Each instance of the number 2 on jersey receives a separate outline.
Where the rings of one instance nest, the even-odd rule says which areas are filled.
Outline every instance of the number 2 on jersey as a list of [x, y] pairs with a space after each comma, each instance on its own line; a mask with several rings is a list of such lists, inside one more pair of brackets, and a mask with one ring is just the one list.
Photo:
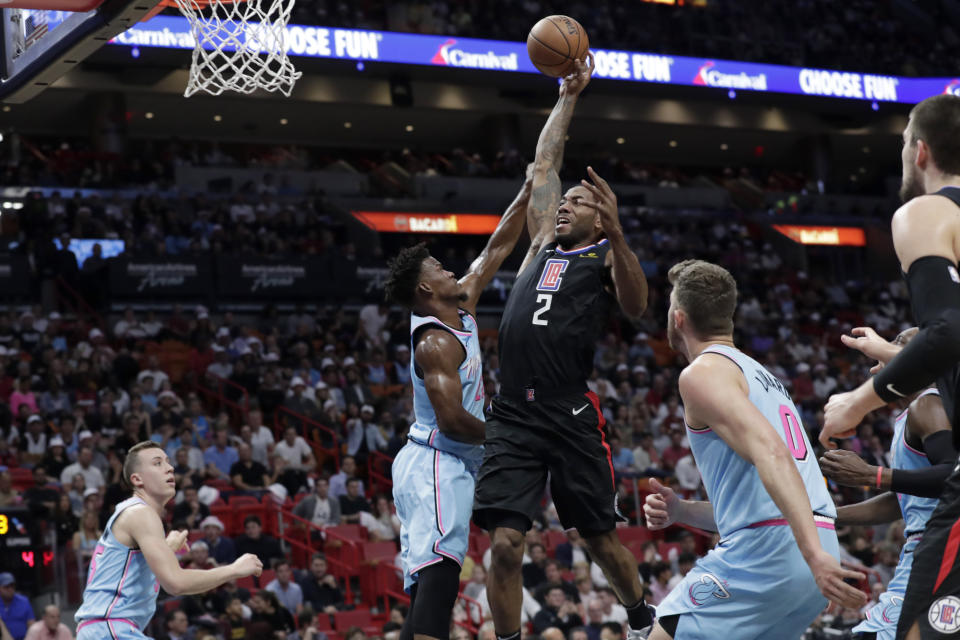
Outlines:
[[799, 419], [793, 413], [787, 405], [780, 405], [779, 412], [781, 418], [786, 440], [786, 443], [791, 454], [796, 460], [804, 460], [807, 455], [807, 446]]
[[543, 306], [538, 308], [533, 315], [532, 324], [543, 326], [548, 326], [548, 320], [541, 317], [551, 308], [552, 302], [552, 294], [538, 294], [536, 301], [537, 306], [543, 303]]

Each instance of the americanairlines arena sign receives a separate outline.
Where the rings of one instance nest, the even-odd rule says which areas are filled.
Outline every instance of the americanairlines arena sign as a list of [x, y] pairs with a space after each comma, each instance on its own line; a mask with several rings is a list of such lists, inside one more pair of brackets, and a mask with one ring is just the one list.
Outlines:
[[[596, 77], [614, 80], [721, 89], [728, 91], [751, 91], [861, 100], [873, 103], [888, 102], [913, 104], [933, 95], [944, 93], [960, 94], [960, 78], [915, 78], [677, 56], [618, 50], [594, 49]], [[293, 56], [434, 66], [502, 72], [538, 73], [527, 56], [525, 43], [393, 32], [290, 25], [286, 30], [287, 53]], [[161, 15], [133, 27], [112, 40], [110, 44], [135, 48], [154, 47], [193, 50], [195, 41], [185, 17]]]

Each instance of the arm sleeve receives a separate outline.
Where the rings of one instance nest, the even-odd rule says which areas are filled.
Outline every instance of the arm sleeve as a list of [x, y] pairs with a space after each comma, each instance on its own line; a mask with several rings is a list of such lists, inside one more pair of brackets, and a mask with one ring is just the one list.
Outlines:
[[910, 293], [914, 317], [921, 330], [910, 342], [873, 380], [874, 390], [886, 402], [906, 397], [928, 386], [950, 369], [960, 363], [960, 279], [954, 262], [939, 256], [926, 256], [915, 261], [911, 266], [906, 278]]
[[957, 453], [953, 445], [951, 431], [937, 431], [923, 440], [923, 448], [932, 466], [928, 468], [913, 470], [893, 469], [891, 479], [891, 490], [908, 495], [931, 498], [939, 498], [945, 482], [947, 478], [952, 472], [957, 460]]

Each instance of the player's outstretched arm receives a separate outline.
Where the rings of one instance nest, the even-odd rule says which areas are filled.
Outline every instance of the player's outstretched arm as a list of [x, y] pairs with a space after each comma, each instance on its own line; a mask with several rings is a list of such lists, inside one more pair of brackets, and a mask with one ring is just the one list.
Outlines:
[[115, 534], [120, 540], [131, 539], [140, 549], [160, 584], [169, 593], [176, 596], [201, 593], [211, 590], [228, 581], [252, 575], [260, 575], [263, 567], [261, 561], [254, 554], [246, 554], [229, 565], [206, 570], [189, 570], [181, 568], [171, 547], [164, 535], [163, 524], [156, 512], [145, 506], [131, 507], [120, 516], [114, 524]]
[[483, 290], [493, 277], [504, 261], [512, 252], [522, 232], [524, 222], [532, 188], [533, 176], [533, 165], [527, 167], [526, 178], [519, 192], [507, 209], [483, 250], [470, 266], [460, 282], [463, 289], [468, 296], [462, 307], [473, 313]]
[[645, 498], [644, 511], [647, 529], [656, 530], [663, 529], [677, 522], [700, 528], [709, 531], [717, 531], [712, 506], [709, 501], [681, 500], [671, 488], [663, 485], [654, 478], [649, 478], [649, 487], [652, 492]]
[[463, 362], [464, 354], [463, 346], [451, 335], [443, 329], [427, 329], [416, 346], [414, 357], [422, 373], [427, 394], [436, 416], [438, 427], [443, 434], [455, 440], [473, 444], [483, 444], [485, 437], [485, 423], [472, 415], [462, 405], [462, 387], [459, 375], [459, 368]]
[[902, 514], [896, 494], [892, 492], [887, 492], [856, 504], [841, 506], [837, 508], [837, 526], [866, 526], [890, 523], [902, 518]]
[[939, 196], [928, 195], [916, 198], [902, 206], [893, 217], [892, 230], [895, 249], [911, 290], [911, 302], [920, 331], [876, 376], [851, 392], [831, 396], [825, 409], [825, 425], [819, 440], [826, 446], [833, 448], [830, 438], [847, 437], [866, 414], [892, 401], [909, 396], [925, 388], [960, 362], [960, 279], [956, 267], [958, 257], [955, 250], [958, 242], [955, 218], [956, 208], [950, 200]]
[[532, 192], [527, 212], [527, 226], [532, 243], [518, 273], [522, 271], [543, 246], [553, 241], [555, 230], [555, 217], [561, 195], [559, 172], [563, 162], [564, 150], [567, 133], [579, 95], [590, 81], [594, 69], [593, 56], [591, 52], [586, 62], [575, 60], [573, 73], [565, 77], [561, 85], [559, 98], [539, 136], [534, 163]]
[[843, 581], [847, 578], [862, 579], [863, 574], [843, 569], [835, 558], [821, 546], [807, 492], [793, 459], [786, 446], [760, 412], [749, 400], [747, 383], [739, 367], [727, 358], [713, 354], [706, 354], [697, 359], [680, 374], [679, 385], [688, 424], [694, 427], [708, 426], [743, 458], [755, 466], [765, 488], [790, 525], [799, 548], [824, 596], [833, 602], [846, 607], [861, 607], [867, 600], [862, 592]]
[[617, 300], [625, 314], [632, 320], [637, 320], [646, 309], [648, 300], [648, 287], [645, 275], [636, 256], [627, 243], [620, 223], [616, 196], [607, 182], [594, 171], [591, 166], [586, 169], [592, 182], [581, 180], [581, 184], [591, 192], [593, 201], [582, 203], [598, 211], [604, 233], [610, 243], [610, 249], [606, 257], [606, 264], [610, 269]]

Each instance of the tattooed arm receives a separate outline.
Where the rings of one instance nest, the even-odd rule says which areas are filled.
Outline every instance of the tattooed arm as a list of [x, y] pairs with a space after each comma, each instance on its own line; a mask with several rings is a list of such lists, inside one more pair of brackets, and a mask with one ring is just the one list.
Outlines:
[[527, 227], [532, 242], [518, 273], [522, 272], [544, 245], [552, 242], [554, 237], [555, 217], [561, 195], [561, 183], [558, 174], [563, 161], [565, 140], [577, 99], [590, 80], [594, 68], [592, 52], [585, 61], [576, 61], [574, 72], [565, 78], [560, 88], [560, 97], [539, 136], [534, 164], [532, 192], [527, 210]]

